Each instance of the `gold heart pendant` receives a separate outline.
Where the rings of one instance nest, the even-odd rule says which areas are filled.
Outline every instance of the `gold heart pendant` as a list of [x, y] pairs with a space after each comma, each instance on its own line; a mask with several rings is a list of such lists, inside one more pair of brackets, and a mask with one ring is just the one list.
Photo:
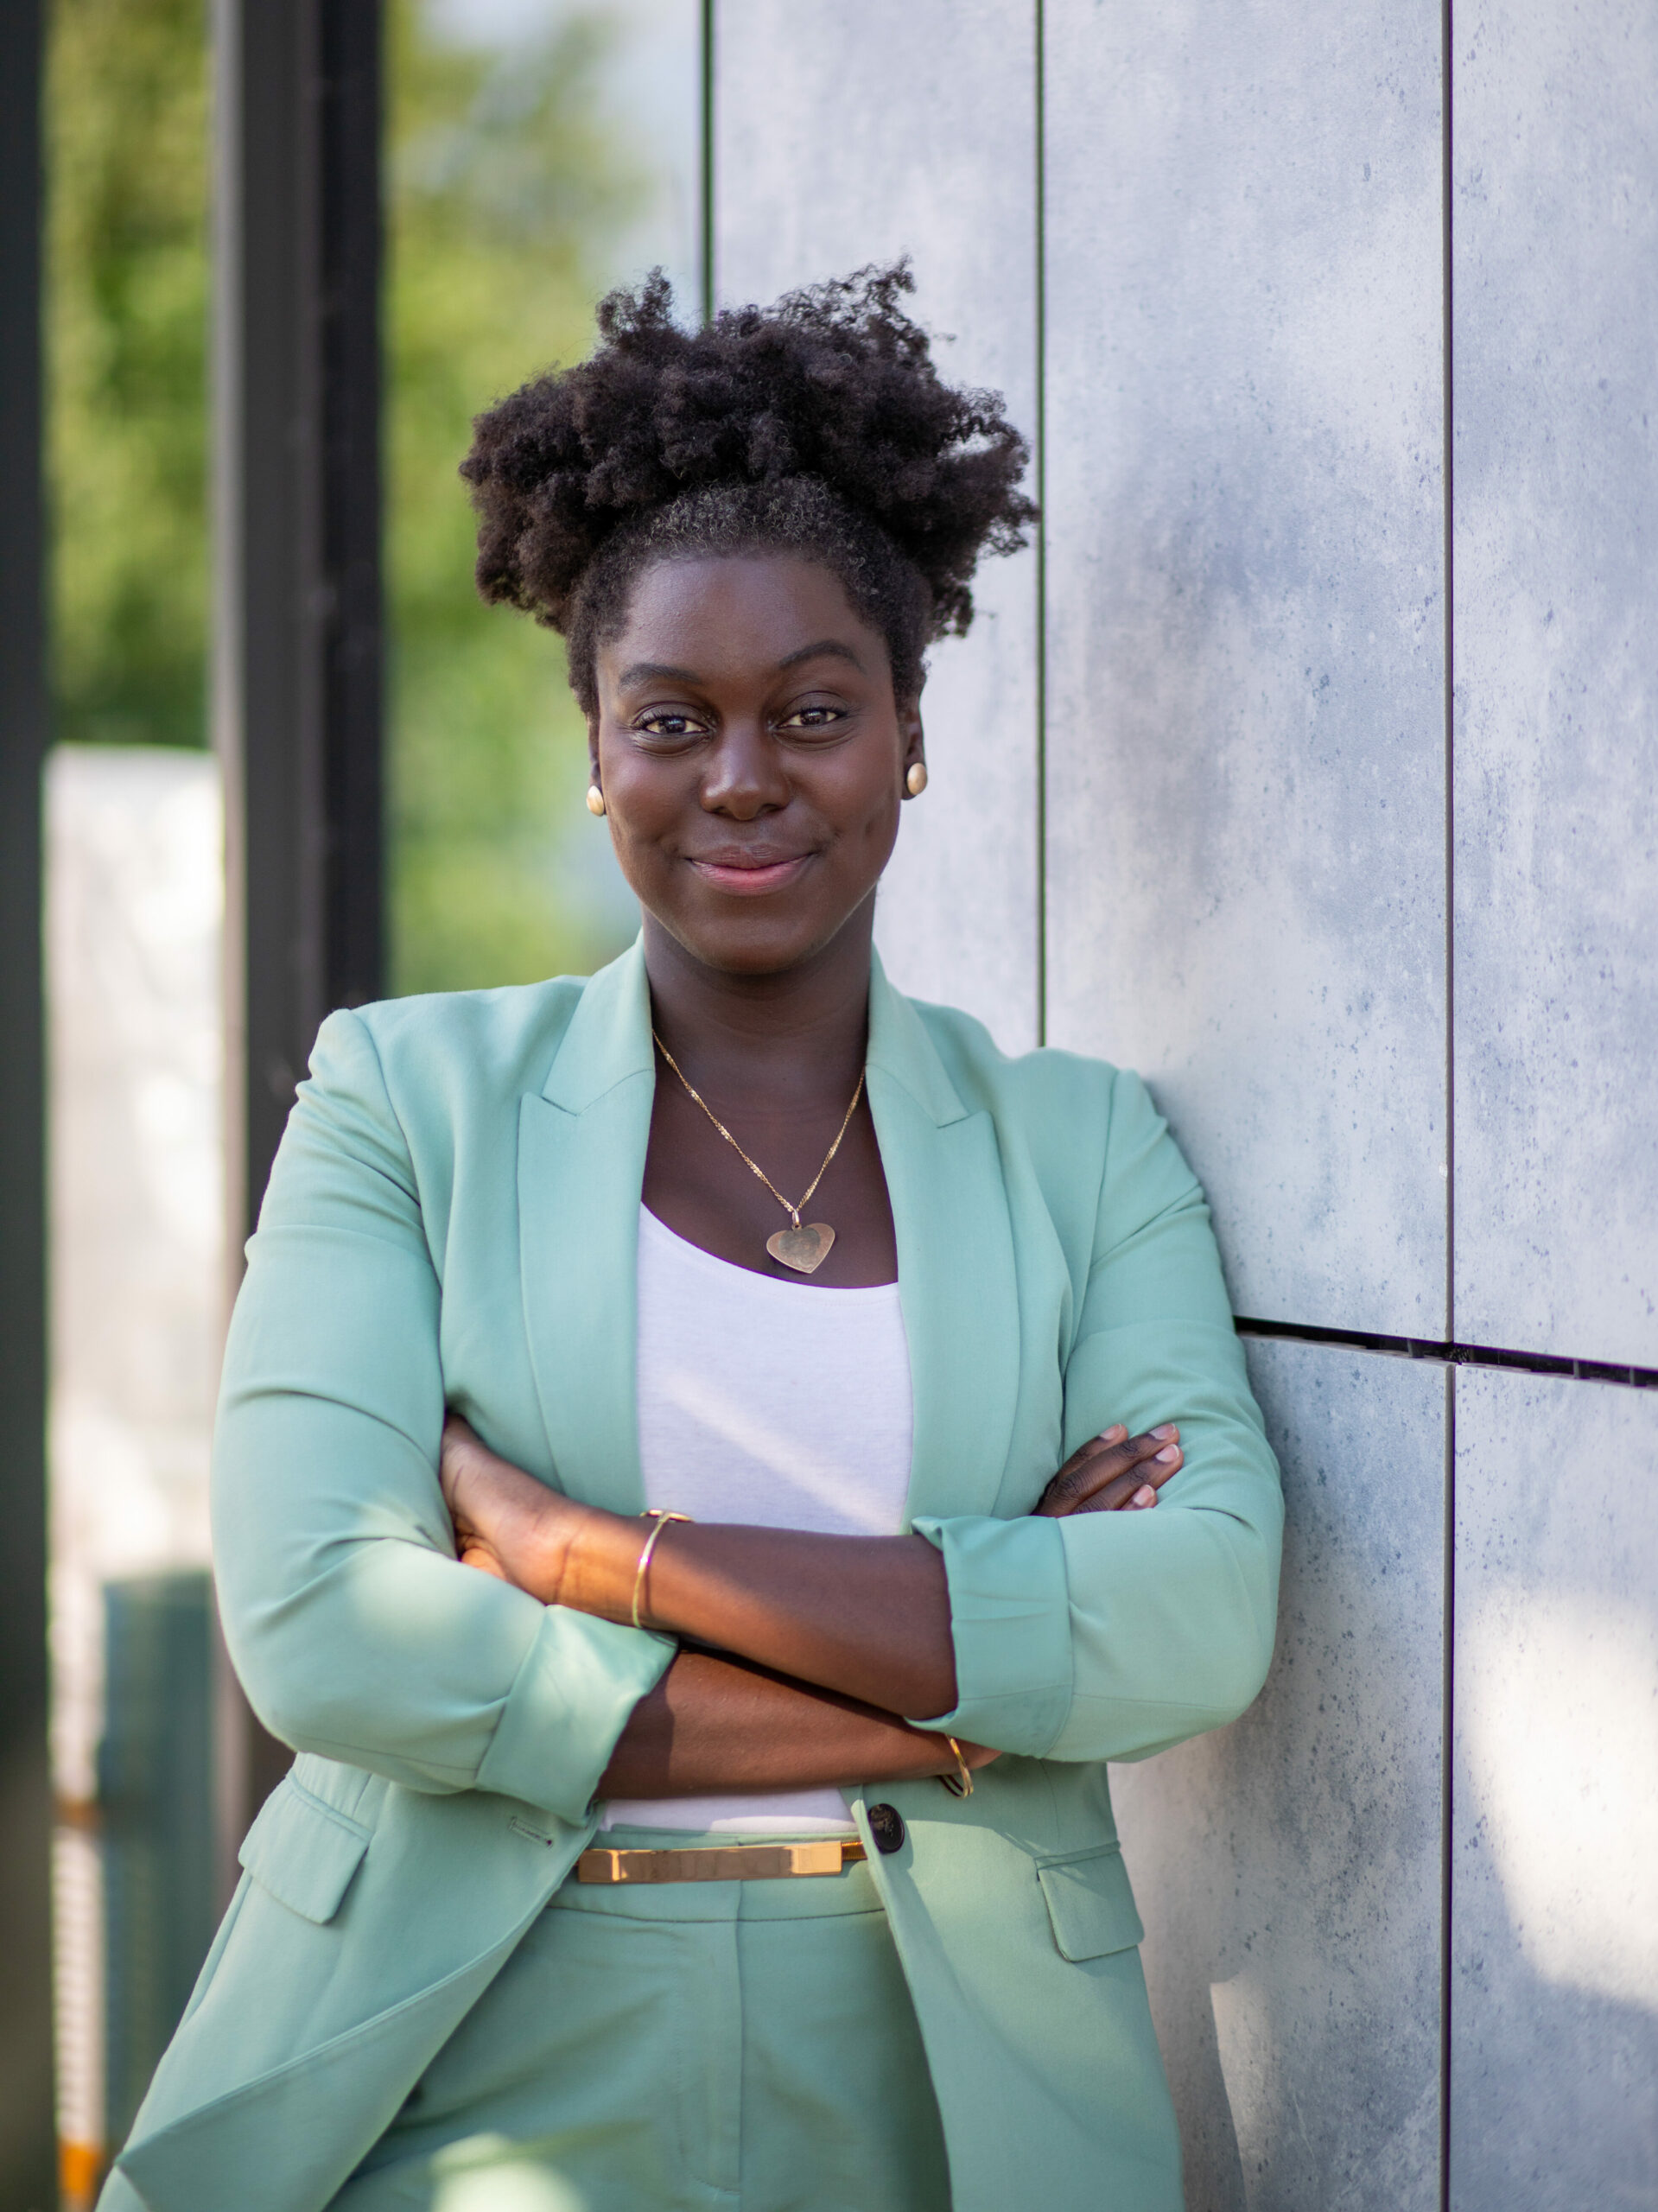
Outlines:
[[828, 1224], [818, 1223], [781, 1230], [767, 1238], [766, 1249], [771, 1255], [780, 1263], [795, 1271], [806, 1274], [812, 1274], [828, 1255], [835, 1240], [835, 1230]]

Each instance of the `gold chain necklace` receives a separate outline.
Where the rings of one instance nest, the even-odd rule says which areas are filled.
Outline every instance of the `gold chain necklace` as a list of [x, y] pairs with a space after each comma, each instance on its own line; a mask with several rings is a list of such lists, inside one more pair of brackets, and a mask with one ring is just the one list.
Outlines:
[[693, 1102], [698, 1105], [719, 1133], [791, 1217], [791, 1227], [776, 1232], [766, 1240], [766, 1250], [776, 1261], [795, 1271], [810, 1275], [823, 1263], [835, 1241], [835, 1230], [826, 1223], [801, 1224], [801, 1211], [810, 1200], [839, 1149], [863, 1092], [865, 1077], [862, 1071], [839, 1130], [815, 1177], [797, 1203], [790, 1202], [729, 1131], [689, 1080], [652, 1027], [653, 1041]]

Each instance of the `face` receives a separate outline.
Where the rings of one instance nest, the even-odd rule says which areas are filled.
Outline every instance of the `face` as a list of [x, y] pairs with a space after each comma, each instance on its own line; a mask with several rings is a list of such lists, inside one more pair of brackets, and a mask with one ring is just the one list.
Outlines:
[[776, 974], [811, 958], [867, 906], [893, 847], [907, 768], [923, 754], [919, 710], [896, 702], [885, 639], [854, 611], [839, 581], [825, 569], [791, 554], [664, 560], [638, 577], [624, 632], [597, 654], [598, 709], [589, 733], [594, 764], [622, 871], [648, 915], [708, 967], [729, 974]]

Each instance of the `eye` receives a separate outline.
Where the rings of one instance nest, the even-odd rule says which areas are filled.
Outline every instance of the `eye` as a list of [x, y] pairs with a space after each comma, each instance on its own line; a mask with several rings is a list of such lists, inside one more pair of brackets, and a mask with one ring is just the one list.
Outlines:
[[778, 723], [779, 728], [811, 732], [824, 732], [831, 729], [846, 719], [846, 710], [841, 707], [822, 702], [814, 702], [794, 708]]
[[671, 741], [703, 734], [707, 724], [686, 710], [677, 709], [657, 709], [648, 711], [637, 717], [632, 726], [636, 732], [650, 736]]

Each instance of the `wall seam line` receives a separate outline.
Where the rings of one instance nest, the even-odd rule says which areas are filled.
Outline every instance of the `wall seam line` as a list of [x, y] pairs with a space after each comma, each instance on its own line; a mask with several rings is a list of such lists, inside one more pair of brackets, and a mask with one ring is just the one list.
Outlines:
[[[1441, 16], [1442, 407], [1444, 736], [1445, 1056], [1445, 1327], [1448, 1344], [1456, 1340], [1455, 970], [1455, 781], [1453, 137], [1454, 0], [1442, 0]], [[1453, 1965], [1455, 1573], [1456, 1565], [1456, 1367], [1445, 1370], [1444, 1580], [1441, 1723], [1441, 1799], [1439, 2189], [1441, 2212], [1450, 2212], [1452, 2199], [1452, 2134]]]
[[1455, 1096], [1455, 832], [1454, 421], [1452, 170], [1452, 0], [1442, 0], [1442, 417], [1444, 687], [1445, 912], [1445, 1330], [1447, 1339], [1457, 1334], [1455, 1253], [1456, 1220]]
[[705, 325], [712, 321], [715, 310], [715, 227], [714, 223], [715, 164], [714, 130], [715, 88], [714, 73], [715, 0], [700, 0], [700, 113], [701, 146], [700, 149], [701, 312]]
[[1045, 73], [1044, 0], [1033, 0], [1034, 79], [1035, 232], [1034, 335], [1036, 360], [1034, 448], [1035, 494], [1039, 513], [1035, 530], [1035, 873], [1036, 878], [1035, 950], [1036, 1041], [1039, 1046], [1047, 1042], [1047, 788], [1045, 739], [1047, 681], [1045, 443], [1046, 422], [1045, 305]]
[[1271, 1339], [1307, 1342], [1454, 1366], [1477, 1367], [1607, 1383], [1638, 1389], [1658, 1389], [1658, 1370], [1630, 1363], [1446, 1340], [1419, 1338], [1236, 1314], [1234, 1325], [1241, 1335]]
[[1441, 1724], [1441, 1826], [1439, 2173], [1441, 2212], [1451, 2212], [1451, 2126], [1452, 1992], [1452, 1903], [1454, 1834], [1454, 1738], [1456, 1455], [1456, 1370], [1449, 1366], [1445, 1372], [1444, 1581]]

